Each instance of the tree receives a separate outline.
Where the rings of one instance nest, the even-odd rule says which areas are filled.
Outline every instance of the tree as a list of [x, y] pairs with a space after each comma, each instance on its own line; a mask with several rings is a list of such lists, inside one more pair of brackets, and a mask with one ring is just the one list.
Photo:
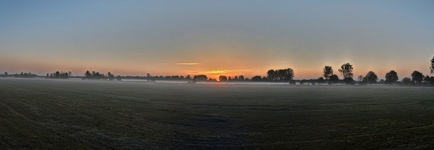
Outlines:
[[324, 83], [325, 81], [326, 80], [322, 77], [319, 77], [317, 80], [318, 83]]
[[281, 74], [280, 80], [289, 81], [291, 81], [292, 80], [294, 76], [294, 72], [293, 69], [289, 68], [285, 69], [282, 69], [278, 71], [282, 73]]
[[238, 79], [239, 81], [238, 76], [235, 76], [233, 80], [236, 81], [238, 81]]
[[404, 78], [403, 78], [402, 82], [406, 85], [412, 85], [413, 83], [410, 78], [406, 77]]
[[290, 81], [292, 80], [294, 76], [294, 72], [293, 69], [289, 68], [285, 69], [273, 70], [269, 70], [267, 73], [268, 77], [269, 80], [274, 81]]
[[208, 79], [206, 75], [195, 75], [193, 78], [193, 80], [198, 81], [207, 81]]
[[358, 78], [359, 82], [362, 82], [364, 78], [362, 75], [359, 75]]
[[344, 78], [344, 82], [347, 84], [354, 84], [353, 75], [353, 68], [351, 64], [349, 63], [345, 63], [347, 64], [343, 64], [341, 67], [341, 69], [339, 69], [339, 72], [341, 72]]
[[8, 76], [8, 72], [6, 72], [4, 74], [6, 78]]
[[393, 70], [390, 71], [390, 72], [386, 74], [385, 79], [386, 77], [385, 83], [394, 83], [399, 80], [397, 73]]
[[188, 74], [185, 79], [187, 80], [191, 80], [191, 76]]
[[355, 82], [352, 77], [350, 78], [344, 78], [343, 80], [345, 84], [355, 84]]
[[115, 78], [115, 76], [110, 72], [109, 71], [107, 75], [109, 80], [114, 80]]
[[345, 63], [347, 64], [343, 64], [341, 67], [341, 69], [339, 69], [339, 73], [340, 71], [341, 73], [342, 74], [344, 78], [351, 78], [353, 77], [353, 73], [351, 72], [353, 72], [353, 68], [351, 64], [349, 63]]
[[430, 78], [430, 85], [434, 85], [434, 77], [432, 75]]
[[431, 60], [431, 65], [430, 70], [431, 68], [431, 73], [434, 73], [434, 56]]
[[329, 80], [331, 75], [333, 75], [333, 70], [331, 66], [325, 66], [323, 69], [324, 75], [323, 73], [323, 77], [327, 80]]
[[55, 73], [55, 78], [60, 78], [60, 73], [61, 72], [57, 71]]
[[92, 74], [87, 70], [85, 74], [85, 77], [89, 79], [92, 77]]
[[276, 81], [277, 79], [277, 72], [276, 71], [271, 69], [271, 70], [268, 71], [267, 74], [268, 79], [272, 81]]
[[222, 75], [220, 76], [219, 77], [219, 81], [222, 82], [227, 82], [228, 80], [228, 78], [226, 76]]
[[285, 78], [287, 75], [287, 74], [286, 70], [282, 69], [278, 69], [280, 70], [277, 70], [277, 74], [278, 78], [277, 76], [278, 80], [283, 81], [281, 80], [285, 80]]
[[364, 81], [368, 83], [376, 83], [378, 79], [377, 75], [372, 71], [369, 71], [366, 76], [365, 75]]
[[253, 77], [252, 77], [251, 81], [261, 81], [262, 77], [261, 79], [261, 76], [255, 76]]
[[418, 71], [415, 71], [411, 74], [412, 78], [412, 82], [416, 84], [421, 84], [424, 76], [423, 75], [422, 73]]
[[240, 75], [239, 78], [240, 81], [244, 81], [245, 79], [243, 75]]
[[429, 85], [431, 80], [430, 76], [426, 75], [423, 79], [424, 85]]
[[332, 83], [337, 83], [339, 81], [339, 77], [335, 74], [333, 74], [332, 76], [331, 74], [329, 81], [334, 82]]

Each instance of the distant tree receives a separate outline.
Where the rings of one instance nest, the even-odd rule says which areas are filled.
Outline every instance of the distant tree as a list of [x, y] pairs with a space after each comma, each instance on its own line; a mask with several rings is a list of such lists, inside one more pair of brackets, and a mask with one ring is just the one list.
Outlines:
[[318, 83], [324, 83], [326, 81], [323, 77], [319, 77], [317, 80]]
[[14, 77], [19, 78], [32, 78], [37, 77], [37, 75], [30, 72], [28, 73], [24, 73], [22, 72], [19, 74], [16, 73], [14, 76]]
[[404, 85], [412, 85], [413, 83], [411, 79], [407, 77], [405, 77], [405, 79], [404, 77], [402, 81]]
[[195, 75], [193, 78], [193, 80], [198, 81], [207, 81], [208, 79], [206, 75]]
[[430, 70], [431, 68], [431, 73], [434, 73], [434, 56], [431, 60], [431, 65]]
[[424, 77], [424, 84], [427, 85], [434, 85], [434, 78], [432, 75], [431, 77], [427, 75]]
[[365, 81], [368, 83], [372, 83], [370, 84], [374, 83], [377, 83], [378, 78], [376, 74], [372, 71], [369, 71], [365, 77], [364, 80]]
[[359, 75], [358, 78], [359, 82], [362, 82], [364, 78], [362, 75]]
[[232, 80], [232, 78], [230, 77], [228, 77], [228, 81], [231, 82]]
[[334, 75], [331, 75], [329, 81], [333, 83], [335, 83], [339, 82], [339, 78], [336, 74], [332, 74]]
[[431, 80], [430, 76], [426, 75], [423, 79], [423, 81], [425, 85], [429, 85]]
[[240, 81], [244, 81], [245, 79], [243, 75], [240, 75], [239, 78]]
[[85, 77], [88, 79], [92, 78], [92, 74], [87, 70], [85, 74]]
[[333, 71], [332, 66], [325, 66], [323, 69], [324, 75], [323, 73], [323, 77], [327, 80], [329, 80], [331, 75], [333, 75]]
[[282, 76], [284, 77], [281, 77], [281, 80], [287, 81], [291, 81], [293, 79], [294, 75], [294, 70], [290, 68], [286, 68], [288, 69], [280, 69], [284, 71], [278, 71], [283, 73]]
[[222, 75], [220, 76], [219, 77], [219, 81], [222, 82], [227, 82], [228, 80], [228, 78], [226, 76]]
[[267, 78], [272, 81], [276, 81], [277, 79], [277, 72], [276, 71], [271, 69], [271, 71], [270, 69], [267, 73]]
[[430, 78], [430, 82], [429, 83], [430, 85], [434, 85], [434, 77], [432, 75]]
[[386, 77], [385, 83], [390, 84], [390, 83], [394, 83], [399, 80], [397, 73], [393, 70], [390, 71], [390, 72], [386, 74], [385, 79]]
[[233, 80], [236, 81], [238, 81], [238, 79], [239, 81], [238, 76], [235, 76]]
[[267, 75], [269, 80], [272, 81], [290, 81], [292, 80], [294, 76], [294, 72], [293, 69], [289, 68], [285, 69], [273, 70], [269, 70], [267, 73]]
[[116, 75], [116, 80], [121, 81], [122, 79], [120, 75], [118, 75], [117, 77]]
[[347, 63], [345, 64], [343, 64], [339, 70], [343, 76], [344, 78], [344, 82], [347, 84], [354, 84], [353, 75], [353, 68], [351, 64]]
[[70, 76], [70, 72], [61, 72], [57, 71], [55, 72], [50, 74], [48, 73], [46, 74], [46, 78], [57, 79], [68, 79]]
[[411, 74], [412, 78], [412, 82], [416, 84], [421, 84], [424, 77], [422, 73], [418, 71], [415, 71]]
[[6, 78], [8, 76], [8, 72], [6, 72], [4, 74]]
[[339, 69], [339, 73], [340, 71], [341, 73], [342, 74], [344, 78], [352, 78], [353, 76], [353, 72], [352, 74], [353, 70], [353, 66], [349, 63], [345, 63], [347, 64], [343, 64], [341, 67], [341, 69]]
[[282, 69], [278, 69], [280, 70], [277, 70], [277, 79], [280, 81], [285, 80], [285, 78], [287, 75], [285, 74], [287, 74], [286, 70]]
[[146, 79], [148, 82], [155, 81], [155, 78], [150, 75], [152, 74], [148, 73], [147, 72]]
[[293, 69], [289, 68], [285, 69], [281, 69], [277, 70], [278, 78], [281, 81], [288, 81], [292, 80], [294, 76], [294, 72]]
[[261, 76], [256, 76], [252, 77], [251, 81], [261, 81], [262, 80]]
[[187, 80], [191, 80], [191, 76], [188, 74], [185, 79]]
[[60, 73], [61, 72], [57, 71], [55, 73], [55, 78], [60, 78]]
[[343, 80], [345, 84], [355, 84], [355, 82], [352, 77], [350, 78], [344, 78]]
[[108, 72], [107, 75], [109, 80], [115, 80], [115, 76], [110, 72]]

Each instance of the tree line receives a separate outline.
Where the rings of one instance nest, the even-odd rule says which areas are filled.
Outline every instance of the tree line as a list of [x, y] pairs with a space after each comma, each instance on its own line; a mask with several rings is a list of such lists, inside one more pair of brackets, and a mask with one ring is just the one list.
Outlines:
[[69, 72], [61, 72], [57, 71], [55, 72], [50, 74], [48, 73], [46, 74], [46, 78], [51, 79], [68, 79], [71, 75], [73, 73]]
[[0, 77], [8, 77], [23, 78], [32, 78], [37, 77], [37, 75], [33, 73], [29, 72], [28, 73], [22, 72], [21, 73], [9, 74], [8, 72], [4, 72], [4, 74], [0, 74]]
[[[162, 80], [177, 80], [188, 81], [192, 83], [207, 81], [208, 82], [241, 82], [245, 81], [262, 82], [288, 82], [293, 85], [297, 82], [300, 84], [335, 84], [339, 83], [344, 84], [353, 84], [358, 83], [361, 85], [382, 83], [387, 84], [419, 85], [434, 85], [434, 76], [424, 75], [419, 71], [413, 71], [409, 77], [404, 77], [400, 83], [397, 71], [391, 70], [385, 74], [385, 80], [379, 78], [375, 72], [369, 71], [365, 76], [361, 75], [357, 76], [358, 81], [353, 80], [353, 65], [349, 63], [343, 63], [338, 70], [339, 74], [344, 78], [341, 79], [335, 74], [332, 66], [326, 66], [322, 69], [323, 75], [317, 79], [303, 80], [294, 80], [294, 70], [290, 68], [280, 69], [275, 70], [271, 69], [266, 72], [266, 76], [255, 75], [251, 79], [247, 78], [242, 75], [232, 77], [230, 76], [220, 75], [217, 79], [209, 78], [205, 75], [183, 76], [176, 75], [172, 76], [151, 76], [148, 72], [146, 76], [116, 76], [110, 72], [105, 74], [94, 71], [90, 72], [88, 69], [82, 78], [82, 79], [97, 80], [121, 80], [122, 78], [127, 79], [145, 79], [149, 81]], [[46, 78], [53, 79], [67, 79], [71, 77], [72, 73], [70, 72], [56, 71], [55, 73], [46, 73]], [[32, 78], [37, 77], [37, 75], [31, 72], [27, 73], [22, 72], [19, 74], [17, 73], [12, 75], [5, 71], [0, 77]], [[430, 60], [431, 64], [429, 68], [431, 74], [434, 73], [434, 57]]]
[[122, 80], [121, 76], [119, 76], [119, 75], [115, 77], [115, 75], [110, 72], [106, 73], [108, 74], [106, 76], [105, 74], [94, 71], [91, 72], [87, 70], [85, 73], [85, 77], [81, 78], [83, 79], [92, 80], [118, 80], [118, 81]]

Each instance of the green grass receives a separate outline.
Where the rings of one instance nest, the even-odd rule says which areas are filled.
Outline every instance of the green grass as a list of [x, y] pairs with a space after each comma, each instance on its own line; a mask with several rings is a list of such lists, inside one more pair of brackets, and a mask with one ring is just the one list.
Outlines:
[[196, 84], [179, 84], [136, 82], [115, 82], [58, 80], [0, 79], [0, 147], [7, 148], [56, 149], [60, 148], [75, 149], [221, 149], [382, 149], [429, 149], [434, 147], [434, 88], [389, 86], [304, 86], [258, 85]]

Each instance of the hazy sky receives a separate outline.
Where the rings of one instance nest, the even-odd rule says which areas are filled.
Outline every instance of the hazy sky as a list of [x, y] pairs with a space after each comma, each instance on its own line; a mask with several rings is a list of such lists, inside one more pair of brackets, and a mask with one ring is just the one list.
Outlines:
[[429, 61], [434, 54], [434, 1], [426, 0], [387, 0], [375, 1], [365, 0], [361, 1], [349, 0], [334, 1], [316, 0], [281, 1], [275, 0], [157, 0], [81, 0], [66, 1], [58, 0], [39, 1], [23, 0], [2, 0], [0, 4], [0, 71], [18, 72], [29, 71], [41, 74], [58, 70], [72, 71], [74, 75], [83, 75], [86, 69], [104, 72], [111, 71], [115, 74], [144, 75], [149, 72], [154, 75], [214, 74], [239, 75], [243, 74], [248, 77], [255, 75], [265, 75], [267, 69], [294, 68], [296, 78], [317, 78], [321, 76], [324, 65], [333, 65], [335, 72], [344, 63], [348, 62], [354, 65], [355, 75], [365, 75], [370, 69], [383, 78], [385, 73], [393, 69], [397, 71], [400, 77], [409, 76], [412, 70], [419, 70], [425, 74], [429, 73]]

